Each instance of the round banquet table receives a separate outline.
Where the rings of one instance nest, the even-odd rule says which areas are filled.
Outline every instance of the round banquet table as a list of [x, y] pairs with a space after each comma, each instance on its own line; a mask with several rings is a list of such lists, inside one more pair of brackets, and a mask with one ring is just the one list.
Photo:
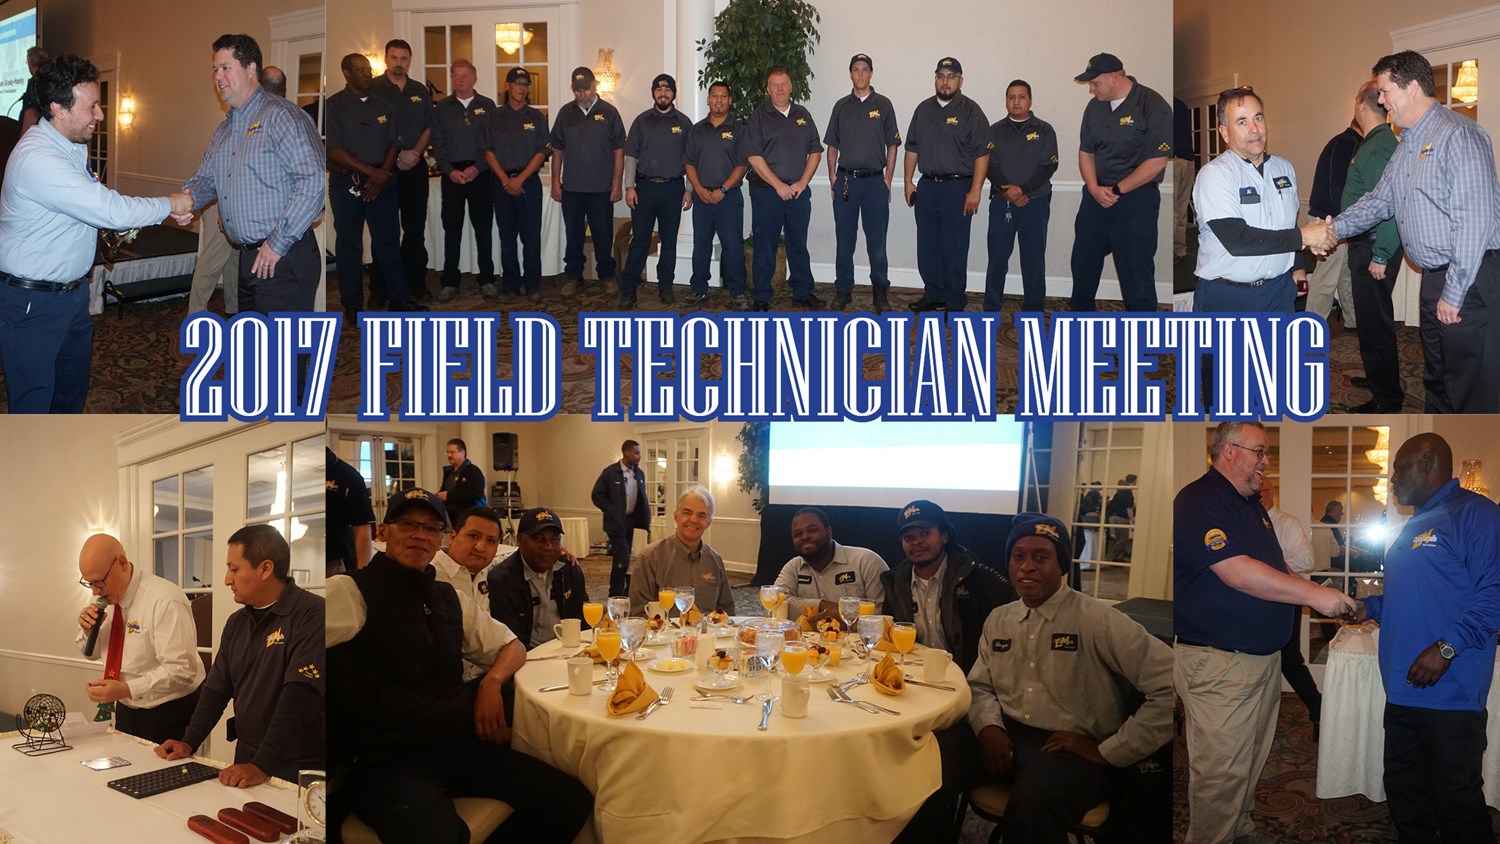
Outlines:
[[[1315, 793], [1322, 800], [1360, 793], [1374, 802], [1384, 802], [1387, 796], [1383, 781], [1384, 740], [1383, 715], [1386, 701], [1378, 661], [1379, 626], [1372, 624], [1358, 627], [1342, 627], [1330, 644], [1323, 685], [1322, 722]], [[1487, 747], [1482, 760], [1485, 799], [1487, 804], [1500, 810], [1500, 682], [1492, 681], [1488, 698]], [[1500, 678], [1500, 657], [1495, 677]]]
[[[941, 782], [939, 750], [931, 731], [956, 722], [969, 709], [970, 693], [962, 671], [950, 662], [944, 682], [956, 688], [954, 692], [909, 685], [899, 697], [887, 697], [866, 684], [850, 689], [851, 696], [899, 711], [901, 715], [873, 714], [829, 699], [825, 683], [813, 683], [806, 718], [785, 718], [778, 700], [765, 733], [758, 730], [762, 708], [759, 700], [740, 705], [724, 700], [720, 709], [691, 701], [694, 681], [712, 679], [711, 672], [658, 673], [640, 662], [645, 681], [656, 691], [674, 687], [675, 698], [642, 722], [633, 715], [611, 716], [605, 712], [605, 693], [575, 696], [566, 691], [538, 692], [539, 687], [566, 684], [566, 660], [541, 658], [569, 652], [555, 640], [532, 650], [527, 664], [516, 674], [513, 746], [580, 779], [596, 797], [593, 832], [602, 842], [665, 841], [890, 841]], [[829, 669], [840, 682], [868, 669], [870, 663], [849, 659]], [[731, 694], [743, 696], [761, 691], [768, 683], [764, 677], [746, 681]], [[651, 647], [651, 660], [670, 654], [667, 647]], [[603, 676], [604, 666], [594, 666], [595, 680]], [[769, 681], [773, 693], [779, 693], [779, 679]], [[921, 680], [919, 665], [907, 671]]]

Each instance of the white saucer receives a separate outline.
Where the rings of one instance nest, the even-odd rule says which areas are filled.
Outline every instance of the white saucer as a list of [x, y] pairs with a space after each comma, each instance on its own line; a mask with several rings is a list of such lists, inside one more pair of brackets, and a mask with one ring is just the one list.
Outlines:
[[659, 673], [668, 674], [677, 674], [694, 670], [695, 666], [691, 660], [675, 657], [668, 657], [656, 660], [648, 665], [649, 670]]
[[704, 680], [695, 681], [694, 688], [704, 692], [719, 692], [732, 690], [741, 687], [743, 682], [738, 675], [731, 673], [723, 676]]

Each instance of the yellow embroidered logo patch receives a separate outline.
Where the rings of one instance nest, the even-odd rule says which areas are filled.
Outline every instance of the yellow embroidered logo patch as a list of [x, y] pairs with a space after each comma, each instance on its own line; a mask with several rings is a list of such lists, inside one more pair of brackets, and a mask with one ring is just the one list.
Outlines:
[[1420, 151], [1418, 155], [1419, 159], [1425, 157], [1433, 151], [1433, 144], [1428, 142]]
[[126, 629], [126, 633], [136, 634], [140, 634], [142, 630], [141, 623], [137, 620], [131, 620], [127, 622]]
[[412, 95], [409, 100], [414, 103], [421, 103], [421, 95]]
[[261, 126], [261, 122], [257, 121], [248, 128], [246, 133], [246, 137], [252, 136]]
[[524, 123], [522, 127], [524, 131], [535, 131], [535, 123]]
[[1035, 132], [1028, 133], [1025, 137], [1026, 142], [1033, 141], [1039, 139], [1039, 132]]
[[721, 133], [721, 140], [728, 140], [733, 139], [734, 135], [732, 131], [726, 131]]
[[1433, 528], [1429, 530], [1417, 535], [1413, 538], [1412, 547], [1413, 550], [1426, 546], [1435, 545], [1437, 542]]
[[914, 515], [918, 515], [922, 512], [919, 507], [913, 505], [906, 508], [903, 512], [903, 518], [908, 519], [912, 518]]
[[796, 126], [805, 126], [807, 121], [803, 118], [798, 118], [796, 122]]
[[317, 668], [312, 664], [308, 664], [297, 669], [298, 673], [310, 679], [320, 679], [321, 675]]
[[594, 114], [593, 119], [597, 122], [604, 122], [605, 118], [602, 114]]
[[266, 647], [269, 648], [277, 644], [284, 644], [285, 638], [282, 629], [278, 628], [266, 637]]
[[1120, 126], [1133, 126], [1134, 124], [1133, 116], [1126, 115], [1120, 118], [1119, 123]]
[[1213, 551], [1218, 551], [1227, 546], [1227, 535], [1220, 529], [1215, 528], [1209, 530], [1204, 536], [1204, 547]]
[[1059, 536], [1056, 526], [1049, 524], [1036, 524], [1033, 531], [1037, 535], [1042, 535], [1050, 537], [1054, 540], [1058, 540]]
[[473, 114], [477, 116], [485, 113], [485, 109], [482, 107], [474, 109]]
[[945, 123], [947, 125], [953, 125], [955, 126], [959, 124], [958, 118], [955, 116], [946, 118]]
[[1158, 145], [1157, 151], [1164, 152], [1170, 152], [1170, 144], [1164, 142]]
[[671, 126], [670, 129], [671, 134], [682, 134], [682, 127], [678, 126]]
[[385, 124], [387, 121], [387, 115], [378, 115], [376, 119], [378, 124]]
[[868, 117], [872, 119], [881, 117], [881, 113], [879, 109], [875, 109], [868, 112]]

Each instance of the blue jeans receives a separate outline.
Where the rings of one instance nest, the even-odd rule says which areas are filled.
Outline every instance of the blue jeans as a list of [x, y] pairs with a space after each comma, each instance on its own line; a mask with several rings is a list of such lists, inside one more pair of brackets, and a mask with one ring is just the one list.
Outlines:
[[1094, 311], [1105, 257], [1112, 253], [1126, 311], [1139, 312], [1156, 311], [1158, 303], [1154, 273], [1154, 255], [1157, 243], [1157, 225], [1160, 203], [1160, 191], [1154, 182], [1125, 193], [1111, 208], [1102, 208], [1085, 187], [1075, 222], [1075, 237], [1071, 260], [1073, 283], [1071, 311]]
[[746, 268], [743, 249], [744, 194], [742, 189], [736, 188], [724, 194], [720, 202], [712, 205], [696, 200], [692, 206], [694, 243], [690, 284], [694, 293], [704, 294], [708, 293], [708, 282], [712, 276], [712, 254], [714, 237], [718, 238], [721, 251], [720, 270], [722, 283], [734, 297], [744, 295], [746, 287]]
[[886, 243], [889, 218], [890, 191], [881, 176], [854, 178], [840, 171], [832, 186], [836, 239], [835, 286], [839, 293], [850, 293], [854, 287], [854, 255], [859, 224], [862, 218], [872, 286], [889, 287]]
[[986, 275], [984, 306], [986, 311], [1000, 312], [1009, 260], [1018, 239], [1020, 246], [1020, 261], [1023, 289], [1022, 312], [1040, 312], [1044, 310], [1046, 290], [1045, 259], [1047, 232], [1050, 216], [1050, 195], [1030, 199], [1025, 206], [1013, 205], [1002, 196], [991, 198], [987, 242], [989, 260]]
[[813, 294], [813, 282], [807, 245], [807, 237], [811, 216], [811, 189], [806, 189], [795, 199], [783, 201], [774, 189], [768, 186], [751, 188], [752, 215], [754, 300], [758, 302], [770, 302], [774, 296], [770, 281], [774, 274], [777, 248], [784, 232], [789, 286], [794, 298], [801, 299]]

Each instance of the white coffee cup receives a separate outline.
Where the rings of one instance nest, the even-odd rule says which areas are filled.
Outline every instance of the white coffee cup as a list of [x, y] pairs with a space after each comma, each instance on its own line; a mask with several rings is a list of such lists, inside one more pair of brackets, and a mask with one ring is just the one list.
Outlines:
[[581, 633], [581, 620], [576, 618], [567, 618], [554, 625], [554, 634], [562, 643], [564, 647], [570, 648], [579, 646]]
[[941, 683], [945, 681], [947, 670], [951, 657], [948, 652], [934, 649], [929, 649], [922, 652], [923, 666], [923, 680], [929, 683]]
[[586, 657], [572, 657], [567, 660], [569, 694], [584, 696], [592, 693], [592, 671], [593, 659]]
[[806, 717], [810, 693], [809, 679], [805, 674], [800, 674], [782, 677], [781, 690], [781, 704], [783, 716], [791, 718], [802, 718]]

